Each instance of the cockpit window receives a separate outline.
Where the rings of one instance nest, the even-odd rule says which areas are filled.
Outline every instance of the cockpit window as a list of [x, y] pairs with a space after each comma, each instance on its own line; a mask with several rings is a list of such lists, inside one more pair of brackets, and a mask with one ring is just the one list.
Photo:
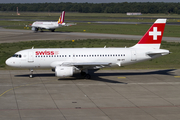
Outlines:
[[20, 54], [15, 54], [11, 57], [21, 58], [23, 56]]
[[15, 54], [11, 57], [19, 57], [17, 56], [19, 55]]

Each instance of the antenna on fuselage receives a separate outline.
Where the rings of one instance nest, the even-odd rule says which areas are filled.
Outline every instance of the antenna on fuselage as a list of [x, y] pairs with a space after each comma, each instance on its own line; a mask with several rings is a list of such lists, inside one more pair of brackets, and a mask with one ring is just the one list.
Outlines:
[[34, 46], [31, 48], [34, 49]]

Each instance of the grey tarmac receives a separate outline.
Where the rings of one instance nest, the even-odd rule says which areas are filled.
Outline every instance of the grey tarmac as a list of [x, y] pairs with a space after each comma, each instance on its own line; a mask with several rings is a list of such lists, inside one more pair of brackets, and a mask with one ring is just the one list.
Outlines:
[[34, 78], [29, 78], [29, 70], [0, 70], [0, 119], [3, 120], [50, 120], [48, 119], [57, 120], [127, 120], [175, 120], [180, 119], [180, 69], [166, 69], [164, 70], [100, 70], [93, 74], [91, 80], [83, 79], [77, 76], [75, 77], [59, 78], [54, 76], [54, 73], [49, 70], [34, 70]]
[[[76, 77], [59, 78], [55, 77], [54, 73], [49, 70], [34, 70], [34, 78], [29, 78], [29, 70], [0, 70], [0, 120], [50, 120], [48, 119], [57, 120], [130, 120], [175, 120], [180, 119], [180, 69], [150, 70], [122, 70], [102, 70], [98, 71], [93, 75], [91, 80], [83, 79], [77, 75]], [[137, 40], [141, 38], [141, 36], [127, 35], [102, 34], [86, 33], [77, 33], [73, 32], [69, 33], [57, 32], [42, 32], [34, 33], [29, 30], [13, 30], [0, 28], [0, 43], [6, 43], [23, 41], [42, 40], [56, 40], [89, 39], [97, 38], [102, 39], [133, 39]], [[164, 37], [163, 40], [169, 41], [178, 42], [179, 38]]]

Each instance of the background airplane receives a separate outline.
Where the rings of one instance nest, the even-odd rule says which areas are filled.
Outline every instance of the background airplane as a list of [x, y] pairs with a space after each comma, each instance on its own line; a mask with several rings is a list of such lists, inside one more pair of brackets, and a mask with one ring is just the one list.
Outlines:
[[64, 26], [76, 25], [74, 24], [68, 24], [64, 23], [65, 11], [63, 11], [57, 22], [48, 22], [38, 21], [34, 22], [31, 26], [33, 31], [37, 32], [40, 28], [41, 32], [43, 29], [47, 29], [52, 31], [53, 32], [56, 30], [54, 29]]
[[[77, 71], [81, 71], [81, 75], [82, 75], [87, 79], [91, 78], [92, 77], [88, 74], [88, 70], [92, 69], [95, 70], [106, 67], [119, 66], [123, 66], [139, 62], [156, 58], [165, 55], [169, 54], [169, 50], [161, 49], [160, 48], [161, 43], [164, 30], [166, 22], [166, 19], [157, 19], [155, 22], [140, 40], [137, 44], [131, 47], [127, 48], [41, 48], [33, 49], [35, 48], [30, 49], [22, 50], [14, 54], [13, 56], [6, 60], [6, 64], [13, 67], [27, 68], [31, 69], [36, 68], [51, 68], [55, 71], [55, 75], [59, 77], [71, 76]], [[32, 69], [30, 76], [32, 78], [32, 74], [33, 70]]]

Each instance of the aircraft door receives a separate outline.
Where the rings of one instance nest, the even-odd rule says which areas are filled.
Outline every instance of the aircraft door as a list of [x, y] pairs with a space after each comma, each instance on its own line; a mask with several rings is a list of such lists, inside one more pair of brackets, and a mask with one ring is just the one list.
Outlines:
[[34, 62], [34, 59], [33, 52], [28, 52], [28, 62]]
[[136, 52], [137, 51], [133, 50], [131, 52], [131, 61], [136, 61], [137, 59]]

